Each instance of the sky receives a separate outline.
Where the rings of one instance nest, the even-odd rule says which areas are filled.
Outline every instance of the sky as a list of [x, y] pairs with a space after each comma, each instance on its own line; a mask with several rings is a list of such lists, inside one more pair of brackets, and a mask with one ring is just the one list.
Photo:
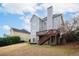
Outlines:
[[47, 16], [47, 9], [49, 6], [53, 6], [53, 14], [58, 13], [62, 13], [64, 17], [64, 21], [69, 21], [69, 22], [73, 21], [71, 20], [74, 16], [78, 15], [79, 11], [79, 7], [78, 9], [79, 4], [77, 3], [25, 3], [27, 4], [23, 3], [0, 3], [0, 36], [3, 36], [5, 34], [10, 34], [9, 30], [12, 28], [25, 29], [29, 31], [30, 31], [30, 20], [33, 14], [34, 16], [34, 14], [42, 18], [46, 16]]

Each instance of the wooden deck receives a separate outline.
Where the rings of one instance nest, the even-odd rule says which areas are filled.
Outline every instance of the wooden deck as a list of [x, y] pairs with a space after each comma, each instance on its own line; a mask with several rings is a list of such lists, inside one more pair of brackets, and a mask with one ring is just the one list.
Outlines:
[[[37, 32], [37, 34], [39, 37], [39, 39], [38, 44], [41, 45], [48, 41], [50, 41], [49, 44], [52, 43], [55, 45], [58, 43], [56, 42], [58, 39], [60, 35], [60, 33], [56, 30], [47, 30], [43, 31]], [[52, 41], [54, 42], [51, 42]]]
[[40, 31], [36, 33], [38, 36], [46, 35], [50, 34], [54, 36], [55, 36], [55, 35], [57, 32], [57, 30], [43, 30], [45, 31]]

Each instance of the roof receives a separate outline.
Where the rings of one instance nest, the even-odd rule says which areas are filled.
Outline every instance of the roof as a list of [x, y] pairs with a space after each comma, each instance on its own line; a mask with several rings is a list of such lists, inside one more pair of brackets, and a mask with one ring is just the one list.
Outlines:
[[[38, 20], [47, 21], [47, 17], [42, 18], [36, 15], [33, 15], [30, 21], [30, 23], [33, 17], [38, 17], [40, 19]], [[56, 18], [57, 17], [62, 16], [61, 12], [60, 14], [54, 14], [53, 13], [52, 18]]]
[[12, 28], [11, 29], [17, 32], [27, 33], [30, 34], [30, 32], [24, 29], [20, 29]]
[[[53, 13], [52, 18], [55, 18], [61, 16], [63, 14], [54, 14]], [[47, 17], [44, 17], [43, 20], [46, 21], [47, 19]]]
[[39, 18], [40, 21], [42, 19], [38, 16], [34, 14], [31, 18], [30, 23], [32, 21], [33, 17], [35, 17]]
[[[41, 18], [39, 16], [35, 15], [33, 15], [31, 19], [34, 17], [38, 17], [40, 21], [41, 20], [46, 21], [47, 19], [47, 17]], [[55, 18], [62, 15], [61, 13], [59, 14], [54, 14], [53, 13], [52, 18]]]

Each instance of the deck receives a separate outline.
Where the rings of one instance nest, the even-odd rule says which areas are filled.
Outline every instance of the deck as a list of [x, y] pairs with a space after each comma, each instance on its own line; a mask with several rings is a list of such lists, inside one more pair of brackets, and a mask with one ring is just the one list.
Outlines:
[[56, 44], [58, 42], [55, 43], [56, 40], [57, 40], [59, 32], [56, 30], [47, 30], [43, 31], [37, 32], [37, 34], [39, 37], [39, 39], [38, 44], [41, 45], [48, 41], [49, 41], [53, 40], [54, 41], [49, 43], [54, 43]]
[[56, 30], [43, 30], [45, 31], [40, 31], [36, 33], [38, 36], [47, 35], [48, 34], [49, 36], [49, 34], [54, 36], [59, 32]]

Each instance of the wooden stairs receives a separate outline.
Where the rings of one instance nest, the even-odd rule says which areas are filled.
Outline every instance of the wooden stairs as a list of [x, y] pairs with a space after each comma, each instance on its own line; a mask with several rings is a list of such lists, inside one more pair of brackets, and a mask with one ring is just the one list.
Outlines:
[[49, 40], [50, 36], [48, 35], [41, 37], [39, 41], [39, 45], [41, 45], [45, 43], [45, 42]]
[[40, 45], [41, 45], [48, 41], [48, 39], [49, 41], [51, 36], [56, 36], [57, 33], [51, 30], [50, 30], [46, 33], [45, 34], [45, 35], [40, 36], [42, 37], [38, 36], [40, 37], [38, 43]]

